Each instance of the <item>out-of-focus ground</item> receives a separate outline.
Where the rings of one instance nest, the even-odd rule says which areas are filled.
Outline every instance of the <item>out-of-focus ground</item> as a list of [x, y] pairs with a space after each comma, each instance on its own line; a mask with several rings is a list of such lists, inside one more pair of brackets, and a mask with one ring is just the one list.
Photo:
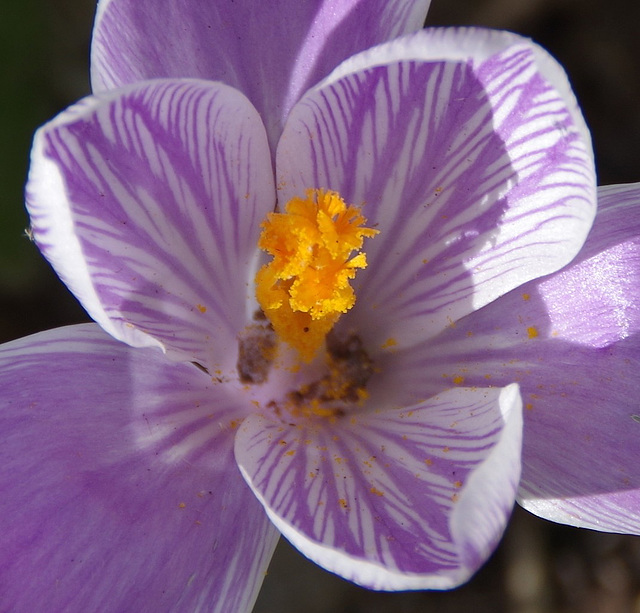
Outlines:
[[[468, 584], [452, 592], [378, 593], [361, 589], [318, 568], [282, 541], [278, 548], [254, 612], [263, 613], [640, 613], [640, 539], [556, 526], [516, 509], [505, 537], [493, 557]], [[22, 208], [22, 193], [33, 129], [88, 91], [88, 44], [94, 9], [92, 0], [24, 0], [4, 4], [0, 10], [0, 74], [2, 86], [0, 108], [0, 342], [55, 326], [87, 320], [84, 314], [22, 233], [28, 222]], [[477, 25], [507, 29], [529, 36], [547, 48], [566, 68], [593, 134], [600, 184], [640, 181], [640, 3], [636, 0], [433, 0], [427, 25]]]

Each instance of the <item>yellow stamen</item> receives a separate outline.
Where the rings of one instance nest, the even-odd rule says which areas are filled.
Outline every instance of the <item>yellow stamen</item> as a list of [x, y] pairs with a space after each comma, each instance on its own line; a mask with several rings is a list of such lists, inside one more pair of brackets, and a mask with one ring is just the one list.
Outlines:
[[367, 267], [366, 256], [361, 250], [364, 238], [375, 236], [379, 231], [361, 226], [367, 222], [356, 206], [347, 206], [336, 192], [320, 190], [307, 190], [307, 198], [294, 198], [287, 203], [284, 213], [271, 213], [262, 225], [263, 231], [258, 245], [274, 258], [256, 274], [256, 298], [279, 338], [296, 349], [304, 361], [311, 361], [338, 318], [355, 305], [355, 294], [349, 283], [355, 276], [357, 269]]

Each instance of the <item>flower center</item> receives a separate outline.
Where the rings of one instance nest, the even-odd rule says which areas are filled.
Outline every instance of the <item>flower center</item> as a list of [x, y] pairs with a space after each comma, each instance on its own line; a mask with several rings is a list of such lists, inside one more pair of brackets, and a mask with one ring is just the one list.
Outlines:
[[327, 337], [325, 361], [326, 369], [325, 374], [301, 385], [296, 389], [287, 393], [283, 400], [273, 401], [269, 405], [276, 415], [283, 416], [283, 412], [292, 417], [323, 417], [333, 419], [346, 415], [350, 407], [358, 406], [368, 397], [366, 386], [374, 371], [373, 363], [366, 352], [359, 337], [354, 334], [342, 339], [330, 332]]
[[262, 225], [263, 229], [258, 246], [274, 258], [259, 270], [256, 276], [256, 298], [278, 337], [295, 349], [304, 362], [310, 362], [323, 344], [327, 335], [342, 314], [355, 305], [355, 294], [350, 284], [358, 269], [367, 267], [366, 256], [361, 250], [365, 237], [374, 237], [379, 231], [362, 226], [366, 221], [357, 206], [348, 206], [336, 192], [321, 190], [308, 190], [306, 198], [294, 198], [287, 203], [284, 213], [270, 213]]
[[362, 405], [368, 396], [366, 387], [375, 370], [373, 362], [366, 351], [359, 336], [353, 332], [341, 336], [330, 330], [326, 338], [326, 350], [311, 363], [301, 363], [296, 350], [276, 346], [275, 332], [270, 325], [265, 325], [263, 313], [259, 312], [253, 317], [255, 322], [247, 327], [240, 336], [237, 367], [239, 379], [245, 390], [254, 396], [252, 401], [258, 406], [266, 407], [276, 416], [289, 422], [293, 418], [328, 418], [333, 419], [347, 415], [355, 408]]

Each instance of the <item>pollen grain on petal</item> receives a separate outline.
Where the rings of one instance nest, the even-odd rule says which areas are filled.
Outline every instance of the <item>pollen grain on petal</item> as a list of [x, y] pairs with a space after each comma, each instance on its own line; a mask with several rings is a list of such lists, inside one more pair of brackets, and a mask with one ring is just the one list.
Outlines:
[[397, 344], [396, 338], [390, 337], [382, 344], [381, 348], [384, 349], [395, 347]]

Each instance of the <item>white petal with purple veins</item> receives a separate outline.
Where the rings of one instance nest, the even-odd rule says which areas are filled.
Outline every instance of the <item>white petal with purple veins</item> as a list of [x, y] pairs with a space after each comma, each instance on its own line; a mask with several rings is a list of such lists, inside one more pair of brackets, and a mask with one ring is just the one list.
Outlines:
[[246, 320], [245, 304], [253, 298], [249, 282], [255, 263], [259, 225], [274, 203], [274, 184], [265, 133], [256, 111], [240, 93], [221, 84], [187, 80], [148, 82], [87, 99], [67, 111], [39, 130], [36, 136], [27, 191], [27, 201], [36, 240], [43, 253], [96, 321], [115, 337], [135, 346], [159, 345], [176, 359], [197, 360], [213, 370], [233, 367], [235, 354], [218, 348], [233, 345]]
[[314, 561], [346, 578], [375, 589], [446, 589], [462, 583], [486, 560], [499, 540], [514, 502], [520, 472], [521, 406], [517, 385], [502, 389], [455, 389], [406, 409], [372, 410], [335, 419], [289, 424], [256, 413], [243, 422], [236, 439], [235, 453], [240, 469], [275, 524], [291, 542]]
[[525, 44], [535, 56], [536, 68], [560, 95], [572, 116], [573, 122], [581, 133], [583, 142], [588, 146], [591, 153], [591, 136], [571, 87], [566, 73], [562, 67], [546, 50], [530, 40], [512, 32], [484, 28], [462, 27], [450, 28], [428, 28], [416, 35], [413, 39], [409, 37], [391, 42], [385, 46], [383, 56], [375, 49], [356, 55], [344, 62], [328, 77], [327, 81], [335, 80], [345, 75], [380, 63], [384, 64], [411, 59], [423, 61], [456, 61], [469, 62], [476, 66], [493, 56], [501, 53], [514, 46]]
[[588, 231], [595, 211], [595, 178], [592, 160], [561, 94], [555, 91], [536, 70], [535, 54], [523, 41], [479, 62], [431, 61], [425, 50], [425, 60], [415, 59], [420, 48], [428, 49], [430, 33], [420, 33], [376, 48], [346, 63], [353, 71], [341, 68], [302, 99], [292, 110], [276, 155], [280, 205], [312, 186], [337, 190], [349, 203], [364, 204], [363, 213], [381, 235], [367, 245], [368, 268], [356, 279], [358, 303], [348, 316], [376, 335], [368, 341], [379, 345], [392, 336], [400, 346], [436, 334], [450, 323], [526, 281], [558, 269], [576, 255]]

